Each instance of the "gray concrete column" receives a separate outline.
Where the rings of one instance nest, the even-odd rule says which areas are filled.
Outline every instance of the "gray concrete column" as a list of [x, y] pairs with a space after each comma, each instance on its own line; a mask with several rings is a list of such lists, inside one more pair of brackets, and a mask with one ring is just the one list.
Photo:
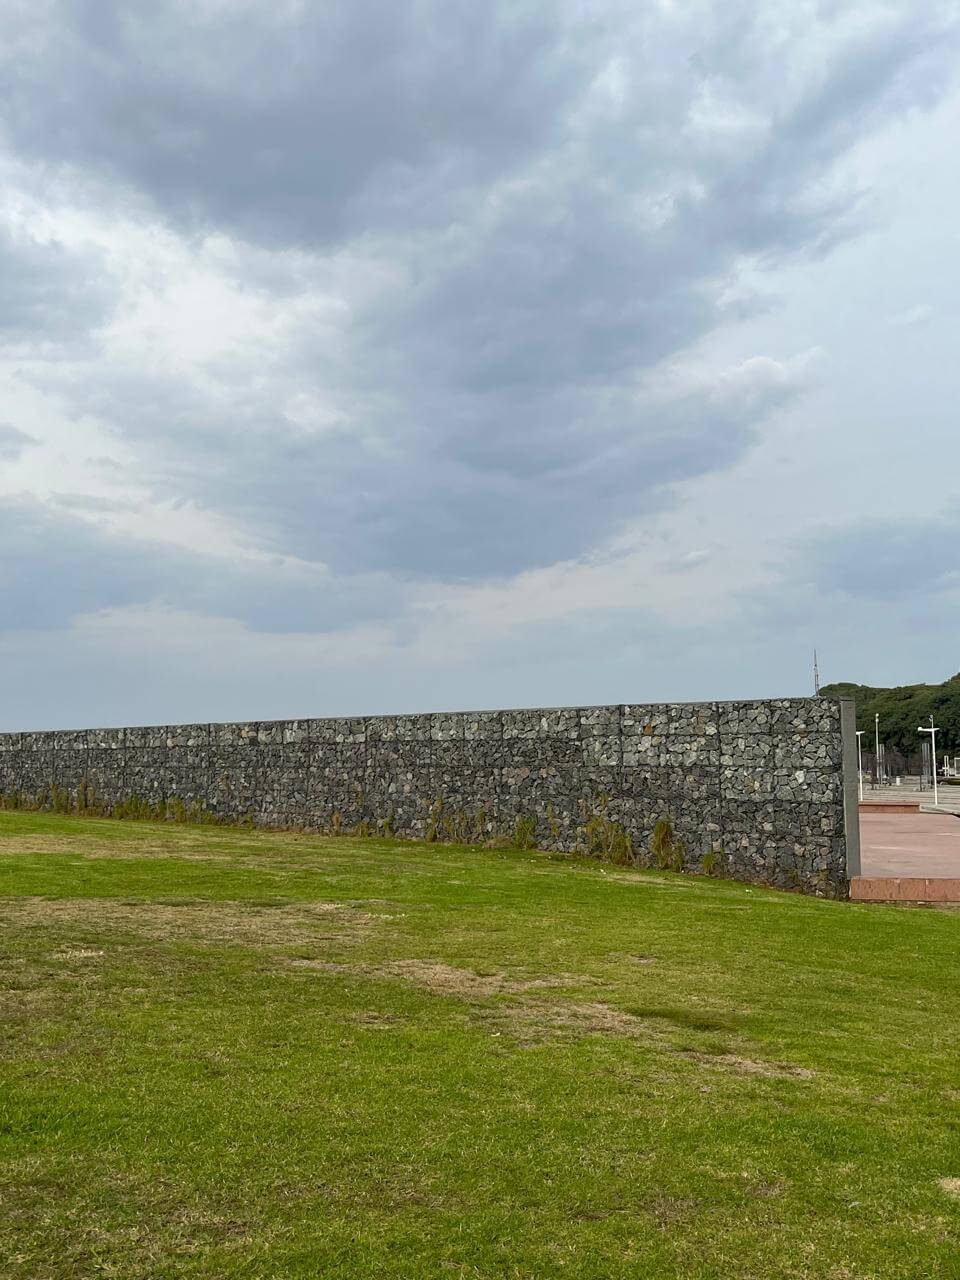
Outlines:
[[858, 764], [856, 730], [856, 707], [853, 699], [841, 698], [840, 703], [841, 715], [843, 794], [847, 877], [852, 878], [860, 875], [861, 866], [860, 849]]

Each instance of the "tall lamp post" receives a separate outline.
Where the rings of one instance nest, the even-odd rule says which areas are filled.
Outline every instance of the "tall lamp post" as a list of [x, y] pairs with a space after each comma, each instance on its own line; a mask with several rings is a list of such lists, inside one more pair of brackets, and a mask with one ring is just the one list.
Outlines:
[[931, 758], [933, 782], [934, 800], [934, 805], [938, 806], [937, 773], [936, 746], [936, 734], [939, 730], [934, 724], [934, 717], [931, 713], [929, 727], [919, 726], [918, 733], [929, 733], [931, 736]]
[[875, 713], [875, 748], [876, 752], [875, 761], [875, 774], [876, 784], [879, 788], [880, 782], [880, 756], [879, 733], [879, 712]]
[[856, 730], [858, 759], [858, 772], [859, 800], [863, 801], [864, 796], [863, 789], [862, 754], [862, 739], [864, 732], [863, 730]]

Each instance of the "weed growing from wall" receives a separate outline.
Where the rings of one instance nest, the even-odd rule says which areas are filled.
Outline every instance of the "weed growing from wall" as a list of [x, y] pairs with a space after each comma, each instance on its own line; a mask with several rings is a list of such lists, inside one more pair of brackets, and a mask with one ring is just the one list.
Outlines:
[[196, 825], [221, 824], [226, 821], [206, 809], [195, 799], [187, 806], [179, 796], [153, 802], [135, 794], [113, 804], [100, 803], [88, 780], [84, 779], [78, 787], [75, 798], [66, 790], [54, 784], [31, 797], [19, 792], [0, 793], [0, 809], [53, 812], [58, 814], [144, 821], [161, 821]]
[[664, 817], [659, 819], [655, 825], [650, 842], [651, 852], [655, 866], [662, 870], [682, 871], [684, 867], [685, 846], [676, 836], [670, 818]]
[[[113, 804], [100, 803], [87, 778], [78, 785], [75, 795], [54, 783], [33, 797], [16, 791], [0, 794], [0, 809], [41, 811], [135, 821], [167, 822], [196, 825], [209, 824], [246, 828], [257, 826], [254, 815], [223, 816], [205, 809], [197, 800], [186, 803], [180, 796], [151, 801], [135, 793]], [[481, 807], [472, 812], [448, 807], [440, 797], [431, 804], [425, 841], [464, 844], [485, 843], [489, 846], [527, 851], [537, 847], [537, 819], [533, 815], [518, 815], [510, 833], [489, 838], [489, 814]], [[584, 850], [591, 856], [620, 865], [636, 865], [641, 861], [635, 852], [631, 834], [609, 816], [610, 797], [602, 794], [580, 828]], [[684, 844], [676, 837], [671, 820], [665, 816], [656, 823], [650, 843], [651, 862], [660, 869], [679, 871], [684, 870]], [[324, 834], [336, 836], [395, 838], [393, 810], [383, 819], [363, 818], [353, 827], [346, 826], [342, 812], [334, 811]], [[719, 866], [717, 854], [707, 853], [702, 860], [703, 873], [713, 875]], [[553, 839], [557, 839], [562, 826], [551, 808], [545, 815]], [[305, 829], [291, 823], [292, 829]]]
[[536, 848], [536, 819], [528, 816], [518, 816], [515, 821], [513, 835], [514, 848], [523, 851]]
[[718, 873], [719, 867], [719, 859], [717, 854], [713, 851], [709, 851], [702, 856], [701, 864], [703, 873], [708, 876], [712, 876]]
[[437, 798], [430, 807], [429, 817], [425, 833], [425, 840], [430, 843], [439, 841], [441, 832], [441, 824], [443, 820], [443, 798]]
[[597, 802], [597, 810], [588, 817], [583, 827], [583, 835], [588, 855], [621, 865], [629, 865], [634, 863], [633, 841], [629, 832], [619, 823], [610, 818], [608, 812], [610, 797], [606, 795], [600, 795]]

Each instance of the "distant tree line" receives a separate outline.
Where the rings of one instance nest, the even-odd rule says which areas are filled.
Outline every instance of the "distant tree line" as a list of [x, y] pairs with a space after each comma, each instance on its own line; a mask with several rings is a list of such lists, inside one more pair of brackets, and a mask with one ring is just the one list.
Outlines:
[[873, 749], [875, 714], [880, 714], [880, 737], [882, 743], [906, 756], [914, 756], [920, 749], [918, 726], [929, 724], [929, 715], [934, 714], [936, 726], [943, 732], [937, 734], [937, 755], [941, 760], [944, 753], [955, 754], [960, 748], [960, 672], [941, 684], [920, 684], [889, 688], [879, 688], [843, 682], [826, 685], [821, 690], [821, 696], [853, 698], [856, 702], [857, 728], [865, 731], [864, 748]]

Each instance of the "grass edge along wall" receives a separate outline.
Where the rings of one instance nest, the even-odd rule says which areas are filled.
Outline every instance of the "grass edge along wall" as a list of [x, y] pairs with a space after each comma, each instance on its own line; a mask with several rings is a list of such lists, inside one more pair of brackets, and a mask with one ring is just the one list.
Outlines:
[[108, 813], [134, 802], [153, 807], [171, 804], [225, 821], [251, 821], [257, 825], [390, 834], [467, 843], [507, 837], [549, 849], [587, 851], [833, 897], [846, 897], [849, 877], [859, 872], [854, 706], [846, 699], [800, 698], [756, 701], [650, 704], [9, 733], [0, 734], [0, 794], [10, 803], [62, 803]]

